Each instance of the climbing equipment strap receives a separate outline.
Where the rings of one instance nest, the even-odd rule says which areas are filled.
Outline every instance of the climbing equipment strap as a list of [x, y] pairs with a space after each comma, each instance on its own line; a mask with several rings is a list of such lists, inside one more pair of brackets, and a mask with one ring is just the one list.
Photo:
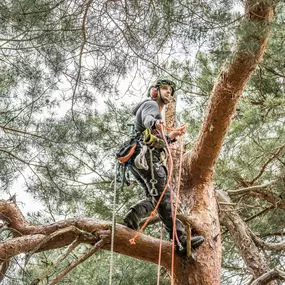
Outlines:
[[136, 143], [132, 143], [134, 144], [124, 146], [116, 155], [116, 159], [122, 163], [124, 163], [128, 161], [134, 153], [137, 145]]
[[144, 138], [144, 142], [145, 144], [158, 149], [161, 149], [165, 147], [165, 143], [163, 139], [159, 138], [156, 134], [155, 136], [150, 129], [145, 129], [143, 132]]
[[155, 186], [155, 185], [157, 182], [156, 178], [155, 180], [154, 171], [153, 159], [153, 155], [152, 151], [154, 151], [150, 148], [149, 150], [150, 154], [150, 162], [151, 174], [151, 178], [150, 182], [152, 186], [151, 190], [150, 191], [150, 195], [153, 196], [158, 196], [159, 194]]

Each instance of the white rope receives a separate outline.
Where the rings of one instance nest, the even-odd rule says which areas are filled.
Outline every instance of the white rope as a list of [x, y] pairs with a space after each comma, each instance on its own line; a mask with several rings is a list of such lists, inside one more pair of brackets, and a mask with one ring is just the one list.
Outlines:
[[116, 218], [116, 203], [117, 185], [117, 172], [118, 162], [116, 162], [115, 165], [115, 172], [114, 187], [113, 198], [113, 202], [112, 221], [112, 229], [111, 240], [110, 259], [109, 280], [109, 285], [112, 285], [114, 261], [114, 242], [115, 236]]
[[141, 149], [139, 154], [138, 154], [134, 160], [134, 163], [137, 169], [143, 169], [148, 170], [148, 166], [145, 155], [148, 149], [149, 148], [145, 145], [143, 145]]
[[160, 237], [159, 252], [158, 264], [157, 279], [157, 285], [161, 284], [160, 283], [160, 276], [161, 262], [162, 246], [163, 230], [163, 225], [161, 221], [160, 226], [161, 226], [160, 233]]

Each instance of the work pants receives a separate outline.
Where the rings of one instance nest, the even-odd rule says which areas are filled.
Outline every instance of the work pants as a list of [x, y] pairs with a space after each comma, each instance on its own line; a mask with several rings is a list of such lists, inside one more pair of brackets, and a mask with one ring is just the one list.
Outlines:
[[[168, 175], [166, 167], [160, 162], [160, 150], [156, 149], [152, 150], [153, 165], [151, 166], [150, 159], [150, 153], [149, 149], [145, 155], [148, 167], [148, 170], [143, 169], [139, 169], [135, 166], [134, 162], [135, 156], [131, 159], [130, 164], [130, 168], [131, 172], [134, 176], [137, 181], [144, 190], [146, 195], [146, 198], [138, 202], [130, 208], [135, 210], [140, 219], [141, 218], [149, 214], [154, 208], [162, 193], [164, 189], [167, 184]], [[159, 205], [158, 210], [158, 214], [170, 236], [172, 239], [173, 224], [171, 204], [170, 193], [170, 189], [168, 186]], [[185, 232], [183, 224], [178, 220], [176, 220], [176, 229], [179, 236]], [[151, 195], [153, 186], [151, 181], [153, 177], [157, 182], [154, 185], [157, 191], [157, 195]], [[153, 176], [152, 178], [151, 170], [153, 166]]]

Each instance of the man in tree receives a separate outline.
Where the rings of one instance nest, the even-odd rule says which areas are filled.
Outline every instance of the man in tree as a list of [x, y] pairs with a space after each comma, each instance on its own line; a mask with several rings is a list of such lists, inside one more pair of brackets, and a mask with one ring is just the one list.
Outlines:
[[[126, 215], [124, 219], [125, 224], [131, 229], [138, 230], [139, 226], [139, 222], [141, 218], [151, 212], [159, 199], [167, 184], [168, 176], [167, 170], [161, 159], [163, 153], [165, 153], [165, 144], [162, 137], [163, 125], [161, 112], [163, 111], [164, 106], [168, 104], [175, 91], [175, 83], [167, 79], [158, 79], [153, 86], [150, 87], [148, 94], [150, 98], [142, 102], [135, 108], [133, 113], [136, 117], [135, 129], [141, 139], [144, 135], [144, 141], [148, 147], [139, 144], [130, 162], [130, 169], [135, 178], [145, 191], [147, 197], [133, 205], [130, 210]], [[158, 213], [163, 223], [171, 238], [173, 237], [173, 223], [170, 196], [170, 189], [168, 185], [158, 208]], [[178, 220], [176, 220], [177, 241], [175, 238], [176, 248], [183, 255], [186, 251], [186, 237], [183, 224]], [[185, 134], [185, 128], [181, 129], [176, 128], [166, 136], [168, 143], [174, 142], [177, 137]], [[191, 239], [191, 247], [194, 249], [200, 246], [205, 239], [201, 236], [197, 236]], [[146, 163], [142, 163], [141, 158], [145, 158]]]

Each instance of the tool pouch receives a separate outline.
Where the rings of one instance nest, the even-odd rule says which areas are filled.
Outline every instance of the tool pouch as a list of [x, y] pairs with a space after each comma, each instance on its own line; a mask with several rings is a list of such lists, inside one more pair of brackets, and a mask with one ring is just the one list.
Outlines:
[[124, 163], [126, 163], [133, 155], [135, 151], [137, 146], [137, 142], [135, 140], [131, 139], [131, 140], [124, 143], [121, 146], [116, 153], [116, 158], [119, 162]]

